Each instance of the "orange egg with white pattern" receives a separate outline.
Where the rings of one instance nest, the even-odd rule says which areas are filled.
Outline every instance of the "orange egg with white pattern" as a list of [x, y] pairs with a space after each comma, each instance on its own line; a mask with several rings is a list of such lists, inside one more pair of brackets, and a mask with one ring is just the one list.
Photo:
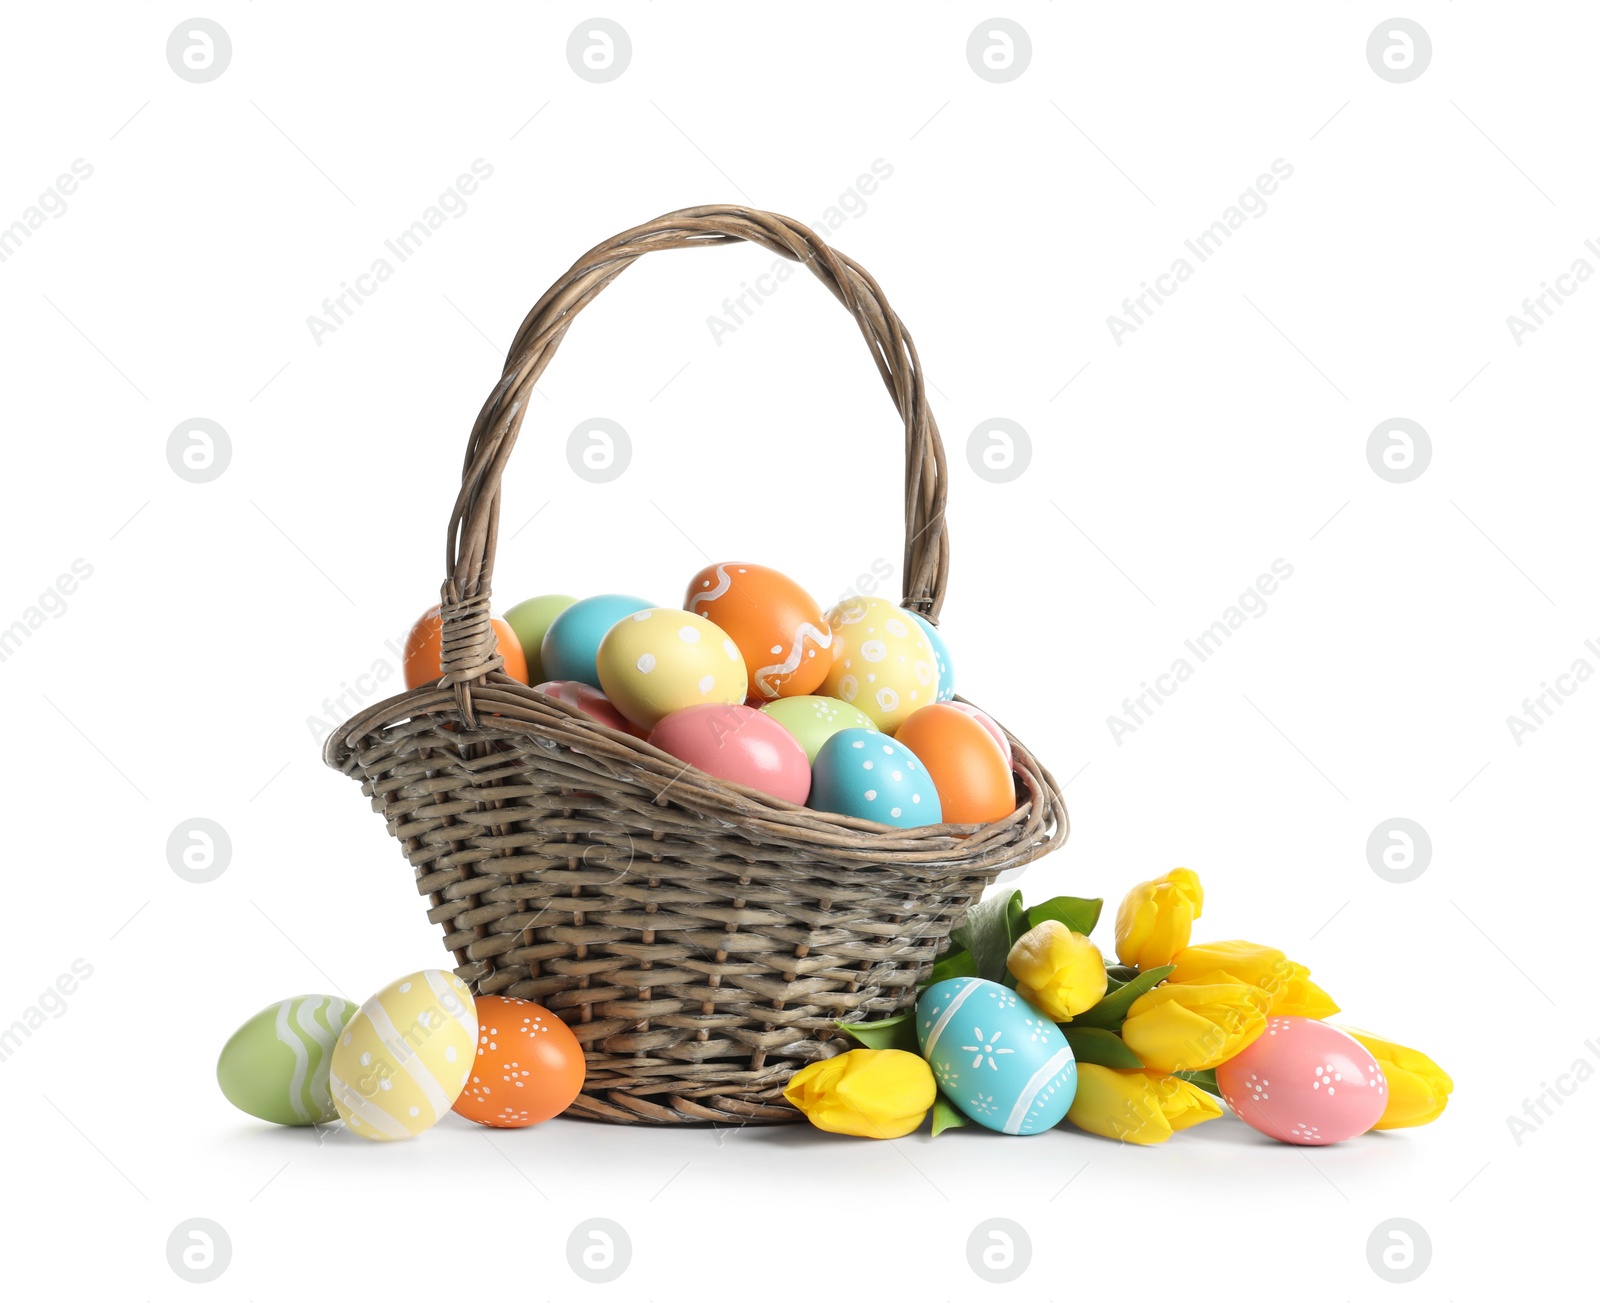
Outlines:
[[585, 1071], [584, 1051], [571, 1029], [546, 1008], [528, 1000], [493, 995], [476, 998], [480, 1043], [466, 1085], [452, 1107], [455, 1112], [473, 1122], [497, 1128], [520, 1128], [543, 1122], [563, 1112], [581, 1093]]
[[833, 666], [837, 645], [819, 604], [798, 583], [776, 570], [756, 564], [731, 562], [706, 566], [690, 580], [683, 608], [709, 620], [723, 630], [739, 648], [749, 673], [748, 699], [758, 705], [780, 698], [813, 694]]

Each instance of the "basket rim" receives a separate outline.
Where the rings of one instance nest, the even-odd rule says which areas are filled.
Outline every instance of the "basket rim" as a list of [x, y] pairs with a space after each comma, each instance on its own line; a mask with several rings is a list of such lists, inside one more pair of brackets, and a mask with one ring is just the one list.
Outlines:
[[[707, 773], [632, 735], [609, 727], [569, 704], [494, 669], [476, 685], [473, 719], [462, 741], [484, 733], [534, 738], [540, 745], [554, 745], [594, 763], [626, 763], [635, 768], [632, 778], [655, 805], [672, 803], [747, 829], [762, 841], [795, 840], [842, 859], [856, 858], [972, 871], [974, 862], [993, 857], [1000, 865], [1015, 865], [1017, 850], [1026, 848], [1029, 861], [1058, 848], [1071, 832], [1067, 812], [1055, 779], [1016, 737], [1000, 725], [1013, 747], [1012, 772], [1026, 791], [1016, 808], [1002, 820], [974, 825], [945, 823], [905, 828], [813, 809]], [[360, 778], [359, 748], [412, 721], [447, 720], [457, 727], [463, 725], [456, 691], [441, 679], [374, 703], [350, 718], [326, 738], [321, 756], [329, 768]]]

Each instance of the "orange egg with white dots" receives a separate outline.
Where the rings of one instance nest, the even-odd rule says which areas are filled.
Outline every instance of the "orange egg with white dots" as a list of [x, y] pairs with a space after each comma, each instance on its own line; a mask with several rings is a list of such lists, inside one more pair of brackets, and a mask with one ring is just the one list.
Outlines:
[[572, 1031], [545, 1007], [527, 1000], [490, 995], [476, 997], [479, 1033], [477, 1054], [466, 1084], [453, 1106], [454, 1111], [472, 1122], [499, 1128], [521, 1128], [545, 1121], [563, 1112], [581, 1092], [585, 1071], [584, 1051]]

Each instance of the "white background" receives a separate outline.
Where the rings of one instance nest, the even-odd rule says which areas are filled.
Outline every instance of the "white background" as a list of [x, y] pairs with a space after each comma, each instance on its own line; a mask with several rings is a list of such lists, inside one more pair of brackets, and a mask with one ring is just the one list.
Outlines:
[[[1405, 1216], [1426, 1229], [1433, 1260], [1406, 1298], [1484, 1298], [1578, 1266], [1591, 1219], [1560, 1184], [1591, 1161], [1598, 1085], [1586, 1083], [1519, 1145], [1506, 1120], [1580, 1058], [1600, 1066], [1587, 925], [1594, 893], [1594, 680], [1518, 746], [1505, 721], [1600, 638], [1595, 586], [1593, 360], [1600, 289], [1586, 284], [1519, 346], [1505, 320], [1600, 237], [1593, 11], [1415, 3], [1434, 57], [1409, 85], [1380, 80], [1364, 54], [1382, 5], [1087, 8], [1019, 1], [1003, 11], [1032, 35], [1032, 64], [1007, 85], [974, 75], [965, 42], [990, 11], [974, 5], [610, 5], [632, 38], [632, 64], [608, 85], [581, 81], [564, 55], [579, 6], [213, 5], [234, 46], [222, 77], [192, 85], [165, 61], [179, 6], [10, 7], [0, 63], [0, 225], [16, 220], [80, 157], [94, 173], [0, 268], [7, 499], [0, 627], [20, 617], [80, 557], [94, 572], [0, 667], [8, 726], [8, 941], [0, 968], [0, 1025], [82, 958], [94, 973], [0, 1070], [13, 1200], [4, 1235], [8, 1287], [160, 1298], [418, 1297], [649, 1298], [894, 1289], [896, 1296], [1066, 1298], [1091, 1288], [1181, 1297], [1387, 1298], [1365, 1248], [1380, 1221]], [[788, 1129], [662, 1132], [561, 1123], [495, 1136], [451, 1119], [414, 1144], [384, 1147], [253, 1124], [219, 1097], [212, 1064], [232, 1027], [271, 1000], [313, 989], [360, 999], [400, 973], [447, 960], [402, 858], [351, 782], [320, 766], [317, 720], [436, 596], [462, 446], [518, 321], [548, 283], [594, 242], [677, 206], [743, 201], [814, 223], [881, 158], [893, 173], [830, 238], [874, 272], [916, 337], [950, 449], [954, 569], [944, 622], [964, 691], [1023, 736], [1065, 785], [1074, 836], [1021, 880], [1027, 895], [1120, 893], [1179, 863], [1199, 870], [1209, 891], [1197, 938], [1269, 941], [1309, 965], [1354, 1022], [1424, 1047], [1456, 1075], [1457, 1096], [1438, 1125], [1311, 1152], [1270, 1144], [1228, 1118], [1146, 1151], [1063, 1130], [1023, 1142], [970, 1130], [886, 1145]], [[764, 560], [831, 600], [900, 546], [899, 427], [853, 324], [810, 278], [795, 277], [720, 345], [705, 320], [773, 259], [744, 247], [663, 255], [633, 268], [580, 321], [544, 381], [509, 475], [495, 595], [501, 608], [536, 592], [634, 591], [671, 605], [707, 558]], [[1105, 320], [1280, 158], [1294, 171], [1255, 217], [1120, 346]], [[1294, 569], [1267, 607], [1120, 745], [1106, 723], [1279, 557]], [[467, 206], [320, 344], [306, 321], [480, 158], [494, 169]], [[567, 432], [600, 414], [631, 432], [634, 463], [610, 485], [584, 483], [565, 461]], [[633, 1263], [614, 1285], [585, 1284], [566, 1265], [566, 1235], [589, 1216], [625, 1227]], [[1013, 1285], [986, 1285], [966, 1265], [967, 1235], [992, 1216], [1025, 1228], [1033, 1262]], [[167, 1266], [166, 1237], [190, 1216], [224, 1226], [233, 1261], [212, 1285], [185, 1284]], [[999, 415], [1030, 431], [1032, 464], [1009, 484], [982, 480], [966, 461], [968, 432]], [[1433, 860], [1412, 883], [1387, 883], [1367, 863], [1367, 836], [1394, 815], [1427, 828]], [[194, 416], [225, 427], [233, 459], [212, 483], [186, 483], [166, 463], [169, 432]], [[1434, 452], [1421, 477], [1397, 486], [1369, 468], [1368, 433], [1394, 416], [1421, 423]], [[231, 834], [228, 871], [195, 885], [168, 868], [167, 835], [197, 815]]]

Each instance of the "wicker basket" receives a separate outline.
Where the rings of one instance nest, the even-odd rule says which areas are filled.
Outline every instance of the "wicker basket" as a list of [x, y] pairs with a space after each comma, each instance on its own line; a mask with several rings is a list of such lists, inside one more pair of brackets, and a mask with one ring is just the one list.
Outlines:
[[1014, 738], [1018, 809], [990, 826], [897, 829], [810, 810], [712, 777], [506, 676], [488, 620], [502, 477], [534, 387], [580, 310], [645, 252], [749, 241], [807, 266], [854, 316], [905, 425], [904, 606], [936, 619], [948, 570], [946, 464], [913, 343], [870, 275], [794, 220], [742, 207], [712, 206], [677, 211], [618, 235], [588, 252], [546, 292], [520, 327], [502, 377], [476, 419], [449, 528], [443, 602], [443, 678], [363, 710], [327, 740], [325, 762], [356, 779], [403, 848], [461, 976], [479, 992], [539, 1000], [570, 1024], [587, 1051], [587, 1081], [571, 1115], [614, 1122], [725, 1124], [798, 1120], [781, 1091], [793, 1070], [842, 1049], [834, 1022], [883, 1018], [905, 1008], [966, 909], [998, 875], [1055, 848], [1067, 835], [1067, 818], [1055, 781]]

